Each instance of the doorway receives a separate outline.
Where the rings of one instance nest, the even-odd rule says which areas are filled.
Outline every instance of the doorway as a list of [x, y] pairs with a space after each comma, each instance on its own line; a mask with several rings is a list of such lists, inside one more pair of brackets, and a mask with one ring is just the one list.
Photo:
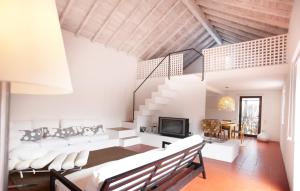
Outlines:
[[251, 136], [256, 137], [261, 131], [261, 116], [262, 100], [262, 96], [242, 96], [240, 97], [239, 114], [239, 124], [240, 124], [239, 128], [241, 129], [241, 124], [245, 125], [244, 126], [244, 134], [247, 136]]

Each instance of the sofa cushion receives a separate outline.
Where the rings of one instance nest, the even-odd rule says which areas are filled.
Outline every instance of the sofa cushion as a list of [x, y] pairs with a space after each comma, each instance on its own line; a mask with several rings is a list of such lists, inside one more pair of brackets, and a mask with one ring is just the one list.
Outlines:
[[15, 167], [16, 170], [24, 170], [29, 168], [33, 160], [24, 160], [26, 161], [21, 161], [16, 164]]
[[113, 163], [110, 163], [106, 165], [102, 165], [93, 172], [93, 176], [88, 183], [86, 187], [86, 190], [99, 190], [105, 180], [116, 175], [123, 173], [136, 168], [158, 160], [167, 156], [167, 153], [163, 151], [159, 150], [152, 150], [147, 152], [131, 156], [118, 160]]
[[62, 165], [62, 169], [66, 170], [73, 169], [75, 166], [75, 160], [77, 156], [77, 152], [75, 152], [68, 154], [68, 155], [65, 160], [64, 160]]
[[54, 132], [58, 131], [56, 129], [60, 128], [59, 121], [59, 119], [54, 119], [56, 120], [33, 120], [32, 123], [32, 127], [35, 129], [42, 128], [43, 130], [43, 135], [44, 139], [46, 137], [51, 137], [54, 133]]
[[188, 148], [194, 145], [201, 143], [203, 140], [203, 138], [199, 135], [194, 135], [189, 137], [188, 137], [177, 141], [171, 144], [167, 147], [165, 151], [171, 154], [171, 153], [175, 153]]
[[86, 165], [88, 161], [89, 155], [89, 151], [87, 150], [82, 150], [84, 151], [80, 151], [77, 155], [76, 159], [75, 160], [75, 166], [80, 167], [82, 167]]
[[108, 140], [110, 138], [108, 137], [110, 136], [106, 135], [102, 134], [104, 135], [98, 135], [88, 136], [88, 141], [91, 142], [97, 142], [105, 140]]
[[57, 170], [55, 171], [60, 171], [62, 167], [62, 165], [67, 156], [67, 154], [65, 153], [61, 153], [63, 154], [59, 154], [52, 162], [48, 167], [48, 170], [53, 169]]
[[48, 152], [43, 156], [34, 160], [30, 165], [31, 167], [35, 169], [39, 169], [43, 168], [55, 159], [59, 154], [58, 152], [54, 151], [50, 151]]
[[44, 155], [47, 151], [46, 149], [40, 147], [38, 143], [30, 142], [26, 142], [16, 147], [9, 152], [9, 158], [11, 159], [26, 160], [35, 159]]
[[68, 137], [66, 140], [68, 143], [69, 144], [71, 145], [83, 143], [88, 143], [89, 141], [89, 137], [85, 136], [71, 136], [73, 137]]
[[47, 137], [49, 138], [45, 138], [40, 141], [40, 146], [49, 150], [53, 150], [66, 147], [67, 145], [68, 147], [68, 141], [66, 139], [51, 137]]
[[43, 128], [37, 128], [39, 129], [25, 130], [19, 130], [23, 132], [23, 135], [20, 140], [23, 141], [30, 141], [35, 142], [41, 140], [43, 137]]

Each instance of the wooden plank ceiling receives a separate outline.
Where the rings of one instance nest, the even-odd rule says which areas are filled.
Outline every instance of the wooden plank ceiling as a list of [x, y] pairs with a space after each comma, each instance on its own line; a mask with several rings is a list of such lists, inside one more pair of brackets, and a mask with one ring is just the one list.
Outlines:
[[[62, 28], [75, 34], [89, 39], [93, 42], [99, 43], [136, 56], [142, 60], [160, 57], [164, 56], [171, 52], [189, 48], [194, 48], [199, 51], [206, 48], [218, 45], [222, 43], [235, 43], [287, 33], [290, 15], [293, 3], [293, 0], [56, 0], [56, 2]], [[187, 55], [186, 62], [194, 61], [196, 56], [191, 53]]]

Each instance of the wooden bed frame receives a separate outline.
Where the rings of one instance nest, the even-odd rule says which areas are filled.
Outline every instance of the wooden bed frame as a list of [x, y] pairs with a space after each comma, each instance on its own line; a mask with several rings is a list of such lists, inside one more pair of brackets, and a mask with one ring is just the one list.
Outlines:
[[[205, 142], [201, 142], [203, 143], [198, 144], [176, 153], [161, 159], [142, 166], [112, 177], [105, 180], [100, 189], [100, 191], [112, 191], [118, 188], [122, 187], [121, 191], [130, 190], [154, 190], [176, 174], [180, 172], [181, 169], [187, 168], [200, 169], [201, 172], [204, 179], [206, 179], [206, 175], [203, 160], [201, 151], [205, 144]], [[54, 170], [50, 170], [50, 190], [55, 191], [55, 180], [59, 181], [72, 191], [83, 191], [73, 183], [58, 172]], [[198, 157], [199, 163], [193, 161]]]

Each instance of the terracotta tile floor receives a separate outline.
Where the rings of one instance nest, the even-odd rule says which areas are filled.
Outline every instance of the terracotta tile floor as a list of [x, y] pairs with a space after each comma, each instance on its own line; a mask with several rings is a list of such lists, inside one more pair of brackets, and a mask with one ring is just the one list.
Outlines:
[[[194, 171], [186, 176], [168, 190], [169, 191], [175, 191], [179, 190], [184, 191], [289, 191], [288, 183], [284, 167], [279, 144], [275, 142], [265, 143], [258, 142], [254, 139], [250, 138], [246, 140], [246, 146], [241, 147], [240, 153], [236, 160], [232, 163], [227, 163], [205, 158], [204, 161], [207, 175], [207, 179], [202, 178], [198, 171]], [[150, 149], [150, 147], [145, 147], [142, 145], [130, 147], [136, 151], [139, 151], [140, 148], [142, 153], [143, 152]]]
[[195, 174], [194, 176], [186, 177], [186, 179], [189, 179], [188, 183], [182, 186], [176, 188], [176, 186], [171, 190], [194, 191], [200, 190], [203, 191], [289, 191], [289, 188], [284, 166], [279, 144], [275, 142], [265, 143], [257, 142], [256, 139], [247, 139], [247, 146], [243, 146], [238, 157], [233, 163], [229, 163], [208, 159], [204, 159], [207, 176], [206, 180], [199, 175]]

